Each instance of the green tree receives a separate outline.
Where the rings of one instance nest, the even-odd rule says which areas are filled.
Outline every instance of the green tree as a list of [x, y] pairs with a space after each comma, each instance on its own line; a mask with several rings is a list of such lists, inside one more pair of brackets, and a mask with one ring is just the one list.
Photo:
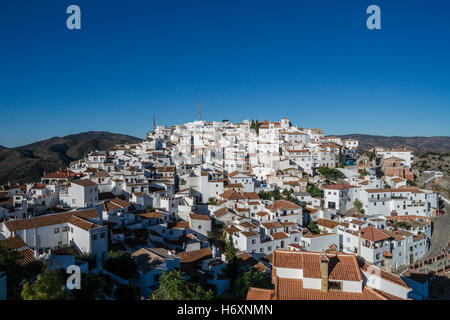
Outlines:
[[22, 289], [22, 281], [27, 280], [29, 281], [43, 271], [43, 265], [38, 262], [32, 262], [25, 265], [20, 265], [18, 262], [18, 253], [12, 249], [6, 247], [0, 246], [0, 271], [4, 271], [7, 275], [7, 296], [8, 300], [16, 300], [20, 299], [20, 293]]
[[211, 289], [206, 291], [198, 284], [194, 284], [190, 285], [184, 278], [184, 273], [175, 269], [169, 272], [163, 271], [160, 278], [160, 284], [158, 288], [153, 292], [152, 297], [153, 300], [210, 300], [214, 298], [214, 294]]
[[259, 135], [259, 132], [260, 124], [257, 119], [255, 122], [253, 119], [250, 126], [250, 128], [255, 130], [257, 135]]
[[312, 221], [308, 224], [307, 229], [313, 234], [320, 234], [320, 230], [315, 221]]
[[281, 200], [281, 196], [279, 191], [277, 190], [273, 190], [271, 191], [260, 191], [258, 195], [259, 195], [259, 197], [265, 200], [272, 200], [272, 198], [275, 200]]
[[125, 279], [128, 279], [136, 275], [137, 269], [136, 264], [131, 256], [131, 254], [125, 251], [120, 250], [114, 252], [110, 251], [106, 260], [103, 265], [104, 269], [108, 271]]
[[217, 199], [213, 198], [215, 197], [210, 197], [208, 200], [208, 204], [211, 205], [217, 205]]
[[408, 185], [413, 186], [417, 186], [417, 184], [413, 181], [408, 179], [407, 182]]
[[80, 289], [72, 289], [72, 293], [75, 300], [95, 300], [104, 298], [104, 294], [103, 289], [104, 291], [105, 282], [100, 278], [89, 272], [85, 273], [82, 273], [81, 278], [81, 284], [82, 284]]
[[207, 233], [207, 237], [208, 241], [210, 244], [210, 245], [214, 243], [215, 237], [214, 233], [212, 231], [208, 231]]
[[147, 205], [149, 206], [146, 206], [146, 212], [155, 212], [155, 210], [151, 205]]
[[290, 190], [284, 189], [282, 193], [283, 196], [285, 200], [295, 203], [297, 202], [296, 198], [291, 194], [293, 194], [293, 190]]
[[342, 150], [340, 147], [338, 157], [338, 161], [339, 167], [343, 168], [345, 164], [344, 161], [344, 156], [342, 152]]
[[363, 204], [359, 199], [356, 199], [353, 203], [354, 207], [360, 212], [362, 208]]
[[328, 179], [337, 180], [335, 179], [341, 178], [341, 179], [345, 177], [343, 173], [336, 169], [322, 166], [317, 168], [317, 172], [323, 176]]
[[324, 192], [317, 187], [313, 185], [311, 185], [307, 187], [307, 192], [313, 197], [322, 197], [323, 193]]
[[71, 300], [72, 296], [69, 292], [64, 289], [64, 280], [59, 276], [58, 272], [54, 271], [46, 271], [43, 273], [38, 275], [36, 281], [32, 284], [26, 280], [24, 281], [22, 290], [21, 295], [24, 300]]
[[206, 290], [199, 284], [193, 284], [187, 292], [187, 300], [213, 300], [215, 296], [213, 291], [210, 289]]
[[234, 246], [232, 241], [232, 237], [230, 233], [228, 240], [226, 242], [224, 250], [225, 254], [225, 259], [227, 264], [224, 269], [224, 273], [230, 280], [230, 286], [233, 287], [234, 282], [240, 272], [240, 269], [236, 254], [237, 250]]
[[270, 279], [266, 276], [258, 271], [253, 269], [254, 270], [249, 270], [245, 272], [239, 277], [236, 279], [235, 284], [233, 289], [233, 293], [237, 299], [244, 299], [246, 298], [249, 287], [253, 287], [264, 288], [268, 289], [271, 285]]

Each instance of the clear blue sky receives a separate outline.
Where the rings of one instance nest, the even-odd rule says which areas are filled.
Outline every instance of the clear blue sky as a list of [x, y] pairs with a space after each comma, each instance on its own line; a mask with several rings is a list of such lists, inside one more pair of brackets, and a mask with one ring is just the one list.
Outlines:
[[[173, 125], [197, 119], [197, 102], [203, 102], [203, 119], [208, 120], [278, 119], [288, 116], [295, 125], [323, 128], [326, 134], [362, 133], [386, 135], [423, 136], [450, 135], [450, 1], [376, 0], [290, 1], [276, 0], [160, 0], [156, 1], [44, 0], [39, 1], [1, 0], [0, 9], [0, 145], [12, 147], [51, 137], [92, 130], [103, 130], [143, 137], [152, 128], [152, 113], [156, 113], [157, 124]], [[70, 32], [66, 27], [66, 7], [74, 3], [81, 7], [82, 30]], [[382, 30], [367, 30], [366, 25], [366, 8], [372, 3], [381, 7]]]

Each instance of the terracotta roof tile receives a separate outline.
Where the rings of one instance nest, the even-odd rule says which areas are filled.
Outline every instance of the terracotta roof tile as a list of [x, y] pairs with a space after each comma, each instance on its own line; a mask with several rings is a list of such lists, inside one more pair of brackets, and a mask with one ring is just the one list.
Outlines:
[[15, 220], [11, 220], [4, 222], [5, 226], [11, 231], [23, 230], [28, 229], [32, 229], [47, 226], [58, 224], [67, 223], [73, 216], [77, 216], [83, 218], [88, 218], [92, 219], [94, 218], [98, 218], [98, 214], [95, 208], [90, 209], [61, 213], [51, 214], [23, 219]]
[[179, 253], [178, 256], [180, 256], [180, 263], [194, 263], [199, 261], [200, 260], [210, 257], [212, 257], [212, 251], [208, 248], [203, 248], [203, 249], [192, 251]]
[[189, 214], [190, 218], [194, 220], [198, 220], [211, 221], [210, 217], [206, 215], [198, 214]]
[[27, 246], [27, 244], [18, 236], [13, 236], [15, 237], [10, 237], [3, 240], [0, 240], [0, 246], [6, 247], [12, 249], [19, 249]]

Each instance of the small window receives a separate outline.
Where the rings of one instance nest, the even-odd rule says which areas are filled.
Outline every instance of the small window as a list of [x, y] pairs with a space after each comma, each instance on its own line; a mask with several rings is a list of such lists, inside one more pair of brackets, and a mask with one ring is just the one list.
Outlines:
[[55, 235], [57, 233], [59, 233], [59, 228], [55, 228], [54, 231]]
[[97, 234], [95, 234], [92, 236], [92, 240], [97, 240]]
[[342, 290], [342, 283], [338, 281], [329, 281], [329, 289], [332, 290], [340, 290], [338, 291]]

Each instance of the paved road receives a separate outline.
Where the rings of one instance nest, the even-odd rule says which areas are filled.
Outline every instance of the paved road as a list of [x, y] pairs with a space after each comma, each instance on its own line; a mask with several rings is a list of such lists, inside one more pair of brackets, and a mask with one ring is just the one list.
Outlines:
[[445, 214], [441, 216], [436, 217], [432, 219], [434, 227], [431, 242], [430, 248], [427, 254], [423, 259], [427, 259], [435, 256], [441, 253], [443, 249], [450, 239], [450, 205], [446, 203], [445, 208]]

